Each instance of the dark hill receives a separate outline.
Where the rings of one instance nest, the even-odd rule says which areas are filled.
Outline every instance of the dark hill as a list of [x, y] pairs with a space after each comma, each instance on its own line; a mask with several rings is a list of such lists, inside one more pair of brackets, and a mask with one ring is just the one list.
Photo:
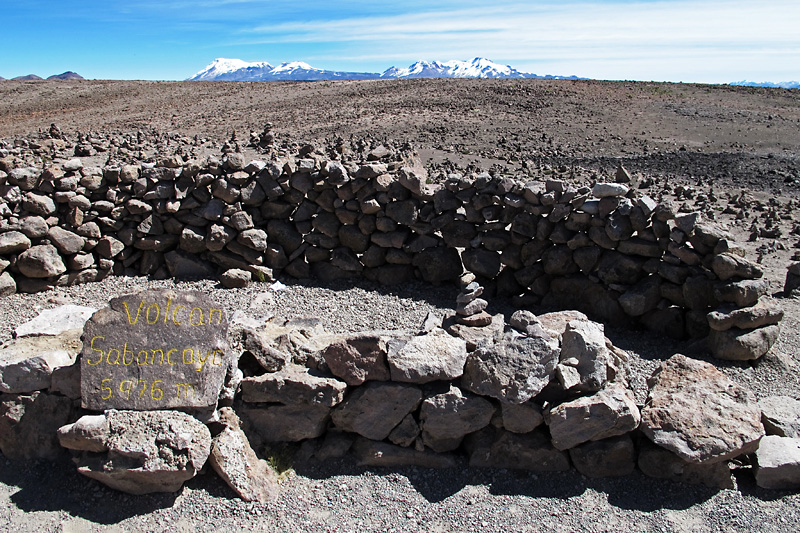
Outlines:
[[25, 76], [20, 76], [12, 78], [12, 80], [17, 81], [39, 80], [40, 80], [44, 79], [34, 74], [30, 74]]
[[70, 71], [68, 71], [58, 75], [53, 75], [47, 78], [49, 80], [84, 80], [84, 78], [77, 73]]

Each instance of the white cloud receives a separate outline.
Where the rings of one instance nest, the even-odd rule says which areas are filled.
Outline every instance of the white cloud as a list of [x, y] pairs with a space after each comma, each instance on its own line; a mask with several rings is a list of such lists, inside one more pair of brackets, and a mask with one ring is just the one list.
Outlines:
[[[593, 77], [651, 79], [673, 79], [682, 72], [692, 73], [700, 81], [730, 81], [730, 76], [740, 72], [739, 77], [770, 67], [774, 72], [789, 75], [797, 66], [800, 38], [796, 25], [800, 17], [800, 4], [795, 1], [769, 0], [754, 2], [716, 0], [678, 1], [631, 2], [621, 1], [580, 3], [547, 1], [531, 5], [498, 3], [486, 6], [386, 16], [353, 16], [337, 20], [318, 20], [258, 25], [241, 31], [239, 44], [268, 44], [336, 46], [339, 59], [346, 56], [388, 61], [463, 58], [479, 55], [502, 61], [514, 61], [515, 67], [525, 70], [544, 65], [561, 69], [557, 74], [570, 73]], [[714, 80], [710, 76], [724, 76]]]

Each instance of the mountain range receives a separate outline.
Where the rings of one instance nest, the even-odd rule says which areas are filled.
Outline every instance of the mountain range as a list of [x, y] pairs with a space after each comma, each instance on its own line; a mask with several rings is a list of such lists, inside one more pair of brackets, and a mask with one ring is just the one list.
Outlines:
[[391, 67], [382, 73], [344, 72], [319, 69], [302, 62], [283, 63], [278, 66], [273, 66], [267, 62], [248, 62], [237, 59], [218, 58], [187, 80], [194, 81], [226, 80], [231, 81], [307, 81], [330, 80], [380, 79], [421, 78], [525, 78], [548, 79], [580, 79], [575, 76], [541, 76], [534, 74], [521, 72], [507, 65], [502, 65], [483, 58], [477, 57], [469, 61], [452, 60], [445, 62], [418, 61], [406, 68]]
[[772, 82], [755, 82], [743, 80], [744, 81], [733, 82], [729, 84], [731, 85], [742, 86], [759, 87], [784, 88], [791, 89], [800, 89], [800, 82], [796, 81]]
[[[78, 74], [72, 71], [68, 71], [61, 74], [49, 76], [47, 79], [50, 80], [83, 80], [84, 78]], [[34, 74], [30, 74], [23, 76], [18, 76], [11, 79], [13, 81], [20, 81], [39, 80], [44, 79]], [[0, 82], [6, 79], [0, 76]]]

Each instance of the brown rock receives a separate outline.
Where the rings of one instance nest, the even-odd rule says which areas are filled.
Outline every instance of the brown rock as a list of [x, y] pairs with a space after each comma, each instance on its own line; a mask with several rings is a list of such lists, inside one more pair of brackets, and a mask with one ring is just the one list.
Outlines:
[[648, 382], [651, 390], [642, 413], [641, 431], [652, 441], [689, 462], [707, 464], [724, 461], [755, 450], [764, 431], [761, 421], [761, 410], [757, 407], [753, 393], [735, 383], [710, 364], [690, 359], [680, 354], [676, 354], [660, 365]]
[[390, 379], [390, 371], [386, 361], [386, 338], [374, 335], [356, 335], [329, 345], [321, 354], [333, 374], [352, 386], [359, 385], [368, 380], [385, 381]]
[[56, 431], [73, 417], [72, 401], [65, 397], [37, 391], [27, 395], [0, 394], [0, 452], [9, 459], [36, 459], [55, 460], [63, 454], [63, 449], [59, 444]]

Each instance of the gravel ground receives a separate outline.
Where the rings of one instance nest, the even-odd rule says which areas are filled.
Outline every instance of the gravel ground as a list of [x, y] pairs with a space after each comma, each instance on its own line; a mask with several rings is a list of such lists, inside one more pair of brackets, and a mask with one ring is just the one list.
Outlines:
[[[189, 482], [180, 493], [136, 496], [116, 492], [79, 475], [71, 464], [23, 463], [0, 460], [0, 532], [169, 531], [432, 531], [786, 531], [800, 523], [800, 495], [757, 488], [746, 465], [736, 471], [738, 489], [722, 491], [650, 479], [637, 472], [624, 478], [589, 479], [575, 472], [536, 475], [506, 470], [470, 470], [464, 465], [448, 470], [362, 468], [347, 459], [322, 464], [304, 460], [301, 448], [295, 457], [294, 470], [287, 473], [279, 499], [264, 505], [240, 501], [212, 471]], [[262, 284], [235, 290], [220, 289], [214, 282], [149, 281], [143, 278], [109, 278], [99, 283], [59, 289], [38, 295], [19, 294], [4, 298], [0, 314], [0, 334], [9, 339], [12, 329], [45, 309], [66, 303], [103, 307], [109, 296], [146, 288], [200, 289], [207, 292], [229, 311], [244, 310], [254, 315], [318, 316], [330, 332], [371, 329], [414, 329], [429, 311], [443, 312], [452, 307], [458, 289], [453, 286], [433, 287], [417, 284], [387, 290], [366, 282], [320, 286], [285, 281], [286, 288], [277, 292]], [[760, 396], [785, 392], [797, 397], [796, 352], [798, 301], [786, 300], [784, 304], [793, 308], [776, 348], [755, 365], [717, 365], [736, 380], [748, 384]], [[691, 352], [696, 346], [633, 331], [608, 330], [609, 338], [631, 354], [638, 400], [645, 398], [645, 379], [661, 360], [676, 352]], [[493, 302], [494, 312], [512, 311], [504, 302]]]

